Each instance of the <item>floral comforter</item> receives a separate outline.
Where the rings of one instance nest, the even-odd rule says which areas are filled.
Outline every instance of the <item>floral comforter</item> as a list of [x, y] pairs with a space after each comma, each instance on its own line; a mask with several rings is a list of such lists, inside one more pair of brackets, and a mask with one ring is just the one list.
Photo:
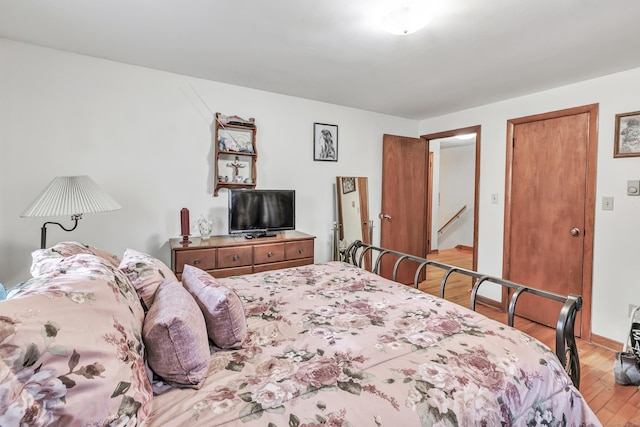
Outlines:
[[348, 264], [329, 263], [218, 280], [235, 291], [243, 301], [249, 328], [249, 336], [242, 350], [213, 352], [208, 377], [201, 390], [175, 389], [154, 397], [148, 426], [230, 426], [307, 427], [325, 425], [334, 426], [560, 426], [601, 425], [573, 385], [550, 349], [528, 335], [457, 305], [390, 281]]

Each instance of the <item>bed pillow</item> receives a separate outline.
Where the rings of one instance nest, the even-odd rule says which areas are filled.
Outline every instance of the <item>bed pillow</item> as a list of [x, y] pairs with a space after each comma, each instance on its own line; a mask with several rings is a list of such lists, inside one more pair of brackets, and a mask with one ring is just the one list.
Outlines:
[[237, 294], [230, 289], [219, 284], [214, 278], [204, 271], [189, 265], [185, 265], [182, 277], [183, 285], [195, 299], [204, 316], [209, 337], [217, 347], [227, 349], [241, 347], [247, 335], [247, 324], [243, 305]]
[[72, 241], [68, 242], [61, 242], [49, 248], [36, 250], [32, 252], [32, 263], [30, 271], [33, 277], [37, 277], [43, 274], [45, 274], [55, 269], [58, 263], [68, 257], [79, 254], [92, 254], [92, 252], [81, 243]]
[[168, 266], [161, 261], [149, 255], [133, 249], [126, 249], [121, 261], [119, 267], [127, 276], [133, 285], [144, 304], [146, 311], [152, 306], [156, 292], [165, 279], [172, 281], [177, 281], [176, 276]]
[[32, 263], [30, 271], [33, 277], [48, 273], [58, 267], [58, 263], [67, 258], [79, 254], [93, 254], [107, 261], [113, 266], [117, 268], [120, 262], [120, 258], [106, 250], [76, 242], [70, 241], [68, 242], [61, 242], [47, 249], [40, 249], [32, 252]]
[[183, 288], [182, 284], [174, 280], [165, 280], [158, 289], [154, 302], [145, 317], [143, 329], [143, 338], [147, 352], [147, 360], [150, 368], [168, 384], [179, 387], [187, 387], [199, 389], [205, 380], [210, 361], [210, 354], [206, 326], [203, 316], [192, 296]]
[[118, 268], [121, 261], [120, 257], [104, 249], [95, 247], [90, 245], [85, 245], [86, 249], [95, 255], [100, 257], [112, 264], [114, 267]]
[[64, 267], [34, 278], [13, 288], [9, 299], [0, 303], [0, 414], [0, 425], [62, 425], [71, 427], [85, 425], [128, 425], [143, 424], [151, 409], [152, 392], [143, 357], [143, 343], [141, 334], [144, 312], [135, 291], [123, 274], [100, 258], [86, 254], [77, 254], [64, 259], [60, 264]]

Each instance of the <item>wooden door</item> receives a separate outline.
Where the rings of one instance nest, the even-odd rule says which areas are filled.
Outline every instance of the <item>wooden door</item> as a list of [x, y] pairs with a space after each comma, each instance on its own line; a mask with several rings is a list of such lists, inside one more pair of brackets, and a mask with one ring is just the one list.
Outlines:
[[[428, 156], [426, 141], [422, 139], [389, 135], [383, 135], [383, 149], [381, 219], [381, 246], [386, 249], [390, 249], [421, 257], [426, 257], [426, 201], [427, 181], [426, 176]], [[398, 273], [396, 280], [402, 283], [413, 283], [416, 264], [404, 261]], [[388, 256], [382, 259], [381, 268], [381, 273], [384, 277], [391, 278], [395, 260]]]
[[429, 151], [428, 156], [428, 166], [427, 173], [428, 177], [427, 182], [427, 204], [426, 227], [426, 254], [431, 254], [433, 250], [432, 237], [433, 239], [432, 233], [433, 223], [432, 214], [433, 186], [433, 177], [434, 157], [434, 153], [431, 151]]
[[[505, 266], [504, 277], [513, 281], [563, 295], [574, 294], [582, 295], [590, 313], [590, 306], [594, 194], [595, 132], [596, 111], [591, 108], [572, 109], [528, 118], [510, 124], [511, 139], [507, 152], [507, 188], [505, 204]], [[537, 322], [555, 327], [561, 304], [547, 301], [533, 295], [523, 294], [517, 305], [517, 314]], [[576, 320], [576, 332], [580, 334], [582, 317]]]

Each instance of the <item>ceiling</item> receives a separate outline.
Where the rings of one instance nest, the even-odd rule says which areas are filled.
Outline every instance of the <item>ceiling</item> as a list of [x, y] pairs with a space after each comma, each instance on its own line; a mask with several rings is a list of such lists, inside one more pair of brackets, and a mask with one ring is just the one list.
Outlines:
[[0, 37], [160, 70], [413, 119], [423, 119], [629, 69], [640, 67], [640, 0], [431, 0], [434, 16], [426, 28], [408, 36], [394, 36], [380, 30], [378, 24], [383, 13], [400, 4], [397, 0], [0, 0]]

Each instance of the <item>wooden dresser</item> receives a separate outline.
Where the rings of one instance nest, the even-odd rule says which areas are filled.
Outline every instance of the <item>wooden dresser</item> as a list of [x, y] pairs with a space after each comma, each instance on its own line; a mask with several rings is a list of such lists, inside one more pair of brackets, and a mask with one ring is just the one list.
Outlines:
[[224, 277], [261, 272], [271, 270], [314, 264], [314, 242], [315, 236], [296, 231], [282, 231], [276, 233], [276, 237], [269, 237], [246, 239], [243, 235], [233, 236], [213, 236], [208, 239], [201, 239], [197, 237], [190, 237], [191, 243], [182, 245], [182, 238], [170, 239], [172, 255], [171, 260], [171, 267], [180, 281], [185, 264], [192, 265], [206, 271], [215, 277]]

